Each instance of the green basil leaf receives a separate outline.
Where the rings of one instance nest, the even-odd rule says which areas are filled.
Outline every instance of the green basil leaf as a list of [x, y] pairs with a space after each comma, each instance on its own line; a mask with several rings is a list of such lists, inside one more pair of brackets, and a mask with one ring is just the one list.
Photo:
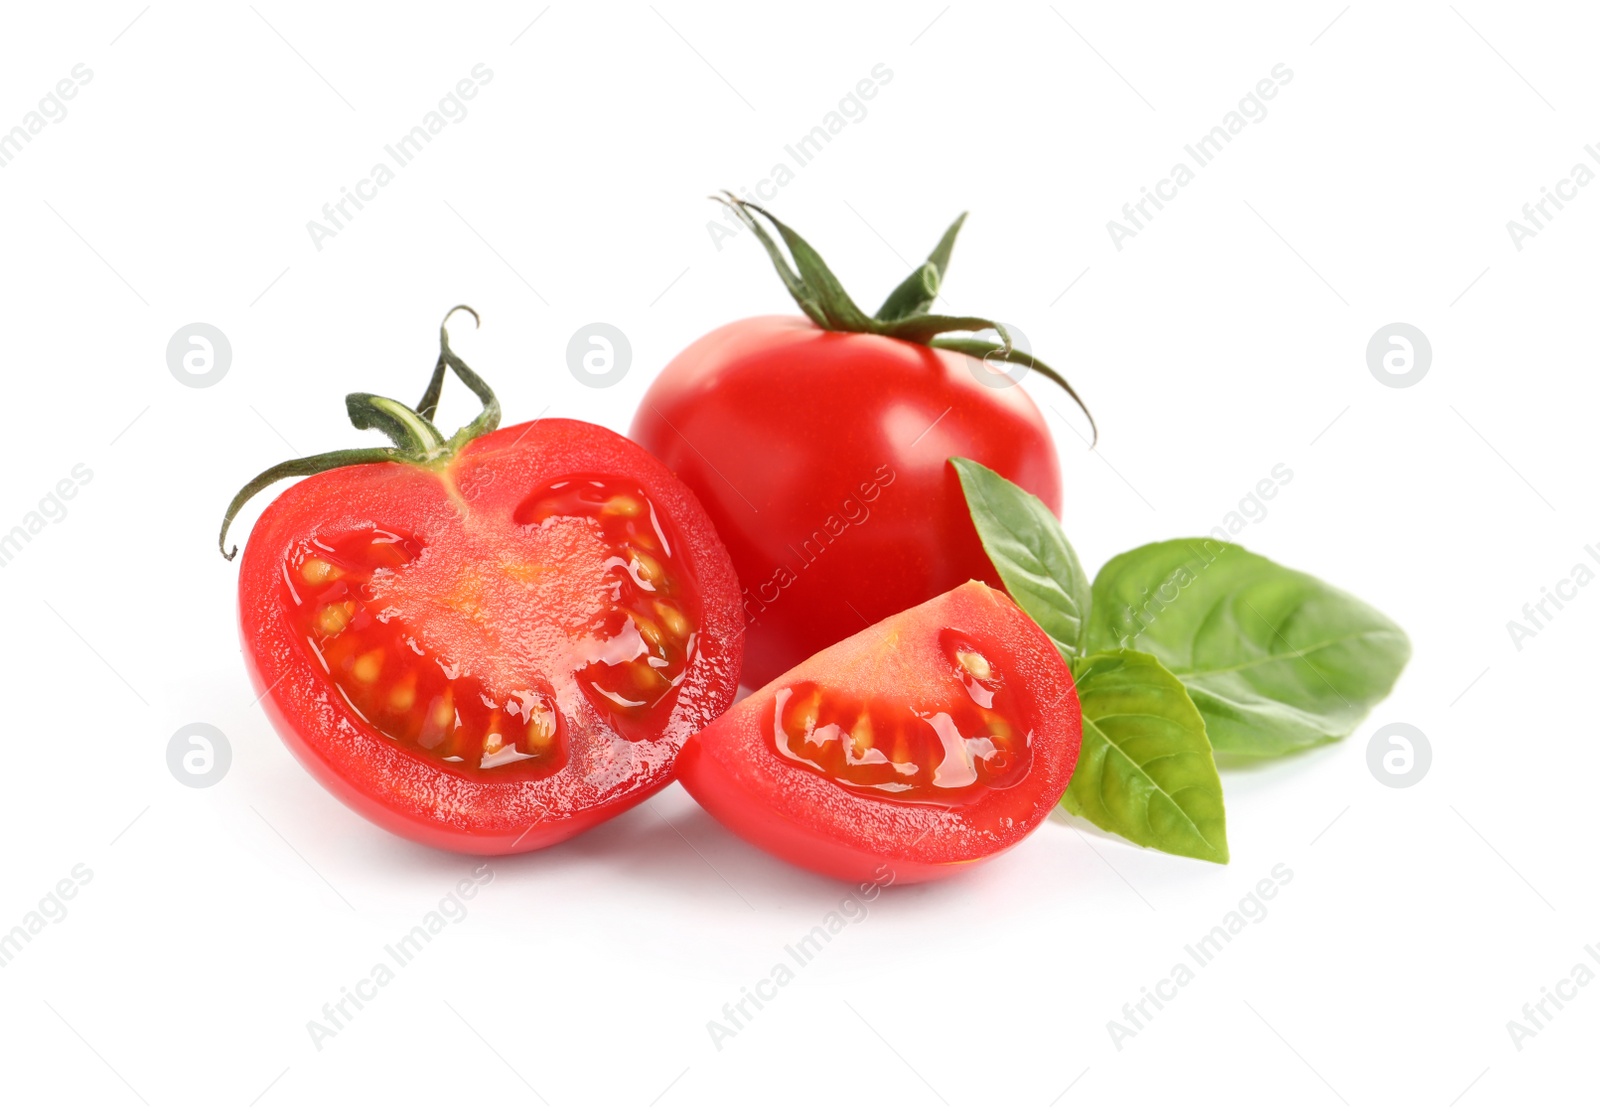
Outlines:
[[1095, 579], [1088, 642], [1091, 650], [1125, 647], [1152, 653], [1187, 686], [1216, 751], [1253, 756], [1277, 755], [1346, 737], [1389, 692], [1410, 656], [1410, 642], [1402, 630], [1377, 610], [1307, 574], [1288, 569], [1233, 544], [1202, 538], [1153, 543], [1112, 558]]
[[1138, 844], [1171, 853], [1225, 864], [1228, 860], [1222, 788], [1203, 720], [1181, 683], [1153, 655], [1121, 649], [1073, 660], [1073, 674], [1082, 711], [1083, 737], [1079, 760], [1061, 805], [1071, 813]]
[[963, 488], [973, 522], [984, 547], [1012, 598], [1047, 634], [1067, 659], [1082, 654], [1091, 597], [1090, 584], [1055, 515], [1037, 498], [985, 466], [967, 458], [952, 458]]

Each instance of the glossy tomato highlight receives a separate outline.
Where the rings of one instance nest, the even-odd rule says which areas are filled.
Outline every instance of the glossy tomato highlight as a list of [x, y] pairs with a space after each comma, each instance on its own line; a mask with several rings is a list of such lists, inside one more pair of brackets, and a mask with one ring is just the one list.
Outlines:
[[1081, 744], [1081, 715], [1070, 671], [1052, 642], [1006, 595], [972, 581], [834, 645], [778, 677], [691, 738], [679, 755], [678, 778], [700, 804], [738, 835], [794, 865], [847, 880], [910, 883], [945, 877], [1013, 846], [1045, 819], [1067, 788]]

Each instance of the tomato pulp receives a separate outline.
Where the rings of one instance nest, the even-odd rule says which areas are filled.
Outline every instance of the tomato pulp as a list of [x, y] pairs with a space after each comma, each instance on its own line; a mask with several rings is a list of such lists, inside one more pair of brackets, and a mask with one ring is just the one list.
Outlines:
[[442, 463], [372, 462], [321, 471], [289, 488], [262, 513], [247, 544], [240, 574], [239, 607], [246, 662], [270, 718], [297, 757], [335, 794], [371, 821], [416, 841], [463, 852], [496, 854], [535, 849], [569, 837], [646, 798], [669, 781], [680, 744], [729, 706], [737, 686], [742, 634], [735, 574], [708, 518], [690, 491], [644, 450], [615, 433], [583, 422], [549, 418], [471, 438]]
[[1066, 791], [1081, 744], [1081, 715], [1070, 671], [1052, 642], [1007, 596], [980, 583], [971, 582], [855, 634], [774, 679], [689, 740], [679, 756], [678, 778], [702, 806], [744, 839], [798, 866], [848, 880], [911, 883], [944, 877], [1009, 848], [1042, 822]]
[[1037, 405], [1021, 390], [980, 383], [972, 356], [880, 335], [826, 330], [803, 318], [773, 315], [735, 322], [705, 335], [676, 357], [646, 391], [630, 433], [697, 493], [727, 546], [742, 586], [746, 628], [744, 682], [752, 688], [866, 626], [976, 578], [999, 587], [998, 577], [980, 544], [949, 456], [975, 458], [1040, 498], [1055, 514], [1061, 511], [1060, 463]]

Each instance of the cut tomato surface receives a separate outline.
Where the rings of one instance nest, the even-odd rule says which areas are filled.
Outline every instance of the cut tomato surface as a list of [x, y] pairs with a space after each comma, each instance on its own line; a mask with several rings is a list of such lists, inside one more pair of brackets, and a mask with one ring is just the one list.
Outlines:
[[739, 590], [730, 560], [694, 495], [648, 452], [615, 433], [583, 422], [549, 418], [472, 438], [442, 462], [372, 462], [321, 471], [288, 489], [260, 516], [244, 552], [238, 593], [245, 657], [265, 709], [292, 750], [322, 782], [362, 815], [395, 832], [435, 846], [472, 853], [521, 852], [563, 840], [642, 800], [669, 782], [680, 745], [729, 706], [737, 687], [742, 648]]
[[795, 865], [852, 881], [885, 878], [885, 865], [897, 883], [913, 883], [948, 875], [1009, 848], [1042, 822], [1067, 788], [1081, 744], [1081, 715], [1069, 669], [1045, 634], [1005, 595], [975, 580], [878, 623], [813, 656], [754, 693], [689, 740], [678, 757], [678, 779], [707, 810], [737, 834]]

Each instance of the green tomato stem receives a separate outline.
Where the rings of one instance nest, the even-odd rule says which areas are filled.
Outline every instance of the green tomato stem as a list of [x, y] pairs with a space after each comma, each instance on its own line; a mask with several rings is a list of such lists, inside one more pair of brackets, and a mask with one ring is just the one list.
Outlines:
[[[893, 290], [875, 315], [868, 315], [854, 302], [818, 253], [798, 234], [766, 210], [727, 191], [711, 199], [725, 205], [756, 236], [797, 305], [817, 326], [832, 331], [876, 334], [959, 353], [985, 361], [993, 359], [1033, 369], [1065, 391], [1091, 423], [1091, 448], [1098, 440], [1098, 426], [1079, 394], [1064, 376], [1029, 353], [1016, 348], [1008, 330], [996, 320], [974, 316], [954, 316], [929, 313], [939, 291], [958, 234], [966, 218], [965, 212], [950, 225], [926, 261]], [[976, 337], [946, 337], [949, 332], [980, 332], [992, 329], [999, 337], [999, 344]], [[771, 224], [789, 251], [788, 259], [757, 216]]]
[[[434, 467], [449, 461], [466, 444], [498, 427], [502, 408], [492, 389], [451, 349], [446, 325], [456, 310], [466, 310], [477, 324], [479, 316], [470, 306], [458, 305], [449, 310], [440, 326], [440, 353], [423, 399], [416, 409], [388, 397], [361, 392], [346, 395], [346, 410], [352, 425], [359, 430], [375, 429], [384, 433], [395, 446], [339, 450], [282, 462], [258, 474], [235, 495], [226, 510], [218, 538], [219, 550], [230, 562], [237, 554], [237, 546], [230, 550], [226, 543], [228, 530], [235, 516], [253, 496], [282, 479], [304, 477], [341, 467], [371, 463], [406, 463]], [[483, 403], [478, 415], [446, 440], [433, 423], [447, 368], [452, 371]]]

